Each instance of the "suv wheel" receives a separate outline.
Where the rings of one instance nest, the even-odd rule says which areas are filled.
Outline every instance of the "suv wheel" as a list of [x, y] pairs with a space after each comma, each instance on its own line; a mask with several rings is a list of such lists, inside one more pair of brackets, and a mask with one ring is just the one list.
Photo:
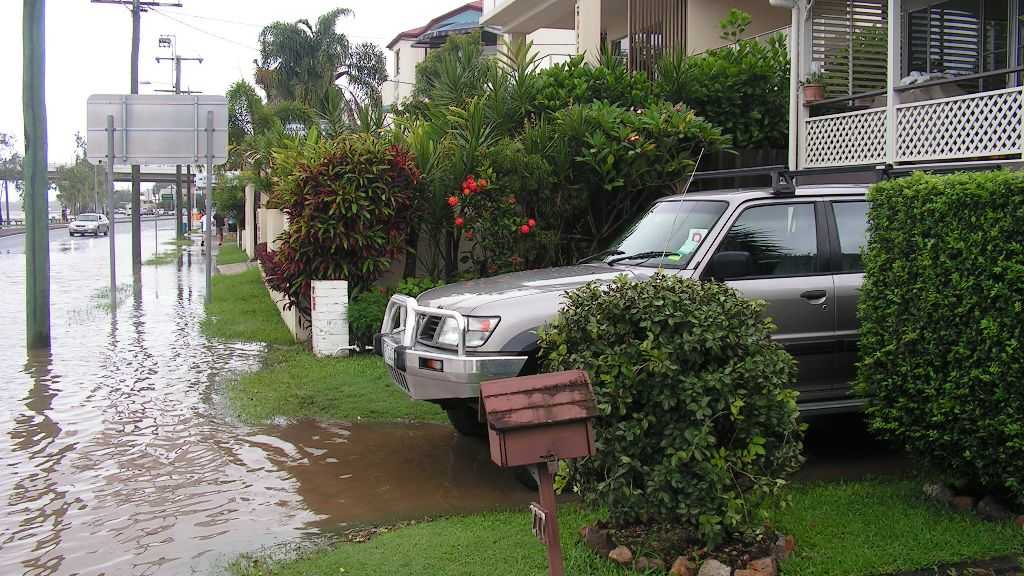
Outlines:
[[464, 403], [454, 403], [445, 407], [448, 418], [453, 427], [462, 435], [476, 437], [481, 437], [485, 435], [486, 431], [486, 426], [478, 420], [477, 409], [472, 404]]

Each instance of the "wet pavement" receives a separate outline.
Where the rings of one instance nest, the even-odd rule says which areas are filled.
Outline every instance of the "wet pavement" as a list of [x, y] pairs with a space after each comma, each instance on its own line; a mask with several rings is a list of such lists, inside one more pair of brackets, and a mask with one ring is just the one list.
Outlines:
[[[513, 506], [527, 503], [533, 495], [490, 464], [484, 444], [456, 436], [449, 427], [436, 425], [285, 422], [259, 428], [233, 422], [222, 404], [221, 386], [234, 374], [259, 367], [265, 349], [260, 345], [210, 343], [199, 332], [203, 295], [203, 263], [198, 248], [186, 251], [177, 264], [144, 267], [140, 292], [132, 294], [127, 229], [118, 233], [119, 309], [114, 321], [107, 306], [107, 239], [68, 238], [65, 230], [51, 231], [52, 352], [27, 355], [24, 350], [24, 256], [21, 237], [0, 238], [0, 367], [0, 465], [0, 574], [179, 574], [216, 572], [240, 552], [363, 525]], [[146, 223], [143, 234], [144, 259], [155, 251], [152, 224]], [[169, 222], [162, 222], [158, 249], [174, 235]]]

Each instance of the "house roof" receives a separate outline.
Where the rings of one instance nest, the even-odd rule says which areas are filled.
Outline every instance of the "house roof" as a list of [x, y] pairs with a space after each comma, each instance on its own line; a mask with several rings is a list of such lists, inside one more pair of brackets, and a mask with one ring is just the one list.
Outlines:
[[403, 31], [398, 34], [388, 43], [387, 48], [392, 49], [395, 44], [402, 40], [414, 40], [424, 33], [430, 31], [439, 25], [447, 24], [447, 21], [466, 12], [470, 12], [474, 11], [478, 13], [477, 21], [479, 20], [479, 16], [482, 12], [482, 0], [476, 0], [467, 3], [434, 18], [422, 26]]

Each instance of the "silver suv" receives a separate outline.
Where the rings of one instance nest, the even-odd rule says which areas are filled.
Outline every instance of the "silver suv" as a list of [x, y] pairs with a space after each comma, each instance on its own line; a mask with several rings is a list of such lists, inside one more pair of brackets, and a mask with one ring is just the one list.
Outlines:
[[696, 192], [660, 199], [607, 250], [572, 266], [527, 271], [443, 286], [424, 293], [417, 298], [397, 294], [390, 301], [374, 348], [382, 355], [396, 384], [413, 399], [435, 402], [445, 408], [454, 427], [467, 435], [481, 432], [476, 403], [480, 381], [536, 372], [539, 328], [557, 315], [565, 293], [590, 281], [609, 281], [622, 273], [641, 282], [659, 269], [690, 278], [723, 281], [748, 297], [767, 301], [767, 313], [777, 325], [776, 339], [799, 361], [798, 389], [802, 411], [855, 411], [860, 403], [848, 395], [857, 354], [857, 299], [862, 280], [861, 252], [865, 242], [868, 206], [863, 186], [805, 186], [785, 195], [767, 189]]

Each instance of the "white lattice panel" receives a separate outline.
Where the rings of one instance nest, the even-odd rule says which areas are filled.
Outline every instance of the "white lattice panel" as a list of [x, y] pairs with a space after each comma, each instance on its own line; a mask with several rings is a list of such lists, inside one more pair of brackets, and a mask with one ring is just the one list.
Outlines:
[[886, 108], [878, 108], [868, 110], [809, 118], [805, 120], [804, 131], [805, 136], [804, 159], [803, 166], [808, 168], [856, 165], [883, 162], [886, 157], [885, 126], [887, 115]]
[[1015, 88], [901, 105], [897, 106], [897, 161], [962, 159], [1022, 153], [1022, 88]]

